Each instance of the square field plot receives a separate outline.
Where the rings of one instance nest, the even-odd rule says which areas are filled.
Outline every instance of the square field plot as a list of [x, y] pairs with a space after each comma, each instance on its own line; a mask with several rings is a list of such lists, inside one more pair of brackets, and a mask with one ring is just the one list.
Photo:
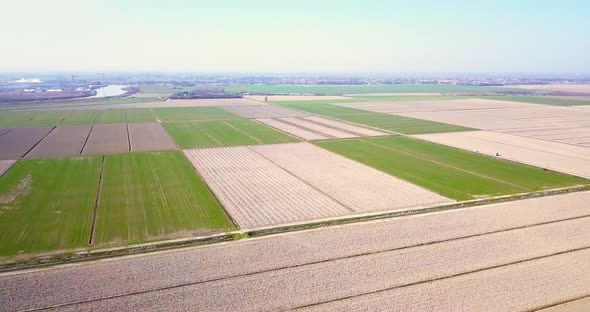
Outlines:
[[309, 116], [307, 117], [268, 118], [258, 119], [258, 121], [288, 133], [292, 135], [297, 136], [305, 140], [316, 140], [336, 138], [349, 138], [369, 136], [381, 136], [388, 135], [388, 133], [371, 129], [348, 123], [326, 118], [315, 116]]
[[160, 239], [222, 231], [234, 229], [234, 226], [202, 180], [195, 174], [194, 170], [184, 156], [179, 151], [167, 151], [165, 152], [117, 154], [105, 156], [101, 190], [99, 198], [93, 245], [102, 245], [130, 244]]
[[352, 211], [291, 174], [274, 163], [246, 147], [226, 147], [185, 150], [187, 156], [234, 220], [243, 228], [254, 228], [338, 216], [348, 214]]
[[28, 152], [54, 128], [48, 127], [43, 127], [41, 128], [24, 128], [4, 129], [0, 129], [0, 160], [18, 159], [24, 156]]
[[129, 140], [127, 128], [127, 124], [98, 124], [92, 126], [92, 129], [82, 152], [82, 154], [92, 154], [115, 153], [127, 152], [130, 150], [129, 145]]
[[0, 177], [0, 256], [12, 256], [78, 248], [87, 246], [89, 238], [93, 212], [98, 189], [101, 161], [101, 157], [85, 157], [83, 158], [31, 160], [22, 160], [16, 163], [10, 170]]
[[56, 157], [75, 156], [80, 155], [92, 128], [92, 125], [69, 125], [65, 126], [58, 126], [52, 131], [37, 145], [26, 155], [26, 158], [37, 158]]
[[266, 126], [249, 120], [241, 119], [233, 120], [198, 122], [176, 122], [164, 123], [164, 126], [167, 131], [181, 148], [205, 147], [224, 146], [251, 145], [295, 142], [299, 140], [282, 133], [274, 130]]
[[403, 137], [384, 137], [378, 138], [359, 139], [315, 142], [319, 146], [403, 179], [453, 199], [460, 200], [466, 200], [486, 197], [529, 192], [577, 185], [588, 184], [588, 180], [564, 174], [547, 171], [539, 168], [497, 159], [440, 145]]
[[129, 136], [131, 151], [148, 151], [171, 150], [177, 149], [176, 145], [159, 123], [130, 123], [128, 126]]

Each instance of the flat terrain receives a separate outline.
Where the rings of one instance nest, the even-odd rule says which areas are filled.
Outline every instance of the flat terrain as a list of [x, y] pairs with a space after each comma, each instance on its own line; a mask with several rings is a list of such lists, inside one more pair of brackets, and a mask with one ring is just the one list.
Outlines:
[[0, 256], [4, 257], [17, 255], [78, 248], [86, 246], [89, 238], [93, 210], [97, 195], [101, 161], [99, 157], [86, 157], [82, 158], [30, 160], [22, 160], [16, 163], [7, 173], [0, 177]]
[[547, 90], [552, 91], [571, 92], [586, 93], [590, 93], [590, 84], [545, 84], [541, 85], [518, 85], [510, 86], [510, 88], [517, 88], [535, 90]]
[[567, 106], [586, 105], [590, 105], [590, 97], [585, 99], [573, 97], [557, 97], [545, 96], [541, 97], [523, 96], [486, 96], [485, 99], [493, 99], [506, 101], [519, 102], [532, 103], [548, 105], [559, 106]]
[[177, 151], [118, 154], [105, 156], [97, 212], [96, 225], [92, 243], [98, 245], [119, 243], [130, 244], [158, 239], [182, 236], [198, 233], [210, 233], [216, 231], [234, 229], [233, 225], [203, 182], [195, 173], [189, 162]]
[[12, 160], [21, 158], [26, 154], [54, 128], [49, 127], [39, 127], [35, 128], [26, 128], [4, 129], [0, 129], [1, 132], [0, 137], [0, 160]]
[[458, 200], [465, 200], [485, 197], [528, 192], [584, 184], [589, 184], [588, 180], [559, 173], [544, 171], [538, 168], [497, 159], [440, 145], [403, 137], [384, 137], [360, 139], [315, 142], [319, 146], [403, 179], [450, 198]]
[[387, 211], [413, 207], [447, 203], [453, 201], [402, 180], [396, 178], [379, 171], [307, 143], [293, 143], [291, 144], [265, 145], [250, 147], [254, 151], [263, 156], [295, 176], [356, 212]]
[[483, 131], [472, 131], [470, 132], [447, 133], [437, 134], [419, 135], [415, 137], [433, 142], [493, 156], [499, 152], [501, 159], [506, 159], [583, 177], [590, 178], [590, 149], [578, 146], [535, 139], [493, 132]]
[[41, 158], [54, 157], [75, 156], [80, 155], [88, 138], [93, 126], [89, 125], [70, 125], [66, 126], [61, 126], [57, 127], [52, 131], [37, 145], [26, 155], [26, 158]]
[[2, 111], [0, 114], [0, 128], [32, 127], [49, 126], [57, 125], [65, 116], [66, 113], [62, 111], [54, 112], [49, 112], [45, 111], [41, 112], [24, 112]]
[[364, 110], [333, 105], [324, 101], [320, 102], [308, 101], [310, 102], [278, 102], [279, 105], [323, 116], [331, 117], [354, 123], [360, 124], [380, 129], [406, 134], [417, 134], [466, 131], [473, 129], [465, 127], [446, 123], [436, 122], [421, 119], [398, 116], [384, 113], [371, 112]]
[[364, 136], [379, 136], [388, 135], [388, 133], [371, 129], [348, 123], [316, 116], [310, 116], [308, 117], [299, 117], [269, 118], [257, 119], [258, 121], [288, 133], [292, 135], [297, 136], [305, 140], [319, 140], [337, 138], [352, 138]]
[[341, 96], [330, 96], [300, 95], [272, 95], [268, 96], [258, 95], [245, 96], [250, 99], [263, 102], [266, 100], [269, 102], [278, 101], [298, 101], [321, 100], [338, 100], [349, 99], [349, 97]]
[[[326, 95], [357, 94], [380, 93], [435, 93], [458, 92], [479, 92], [508, 91], [513, 88], [497, 87], [484, 87], [476, 86], [454, 85], [418, 84], [402, 84], [380, 85], [283, 85], [267, 85], [255, 84], [253, 85], [247, 85], [229, 86], [224, 88], [226, 92], [274, 93], [289, 94], [319, 94]], [[520, 90], [525, 93], [527, 90], [517, 89], [512, 90]]]
[[296, 139], [259, 123], [253, 121], [242, 119], [237, 119], [233, 120], [191, 122], [178, 122], [164, 123], [164, 128], [181, 148], [225, 146], [267, 144], [296, 142]]
[[195, 167], [226, 210], [241, 228], [253, 228], [318, 219], [343, 215], [352, 211], [320, 192], [262, 156], [245, 147], [227, 147], [217, 148], [186, 150], [185, 153]]
[[199, 121], [210, 120], [233, 119], [238, 118], [238, 116], [228, 112], [218, 107], [200, 107], [190, 108], [177, 107], [173, 108], [162, 108], [152, 109], [157, 118], [157, 121], [167, 122], [174, 121]]
[[130, 151], [129, 136], [127, 128], [127, 124], [111, 124], [99, 125], [101, 124], [93, 126], [82, 151], [83, 155], [90, 154], [121, 153]]
[[[495, 108], [464, 109], [420, 111], [405, 111], [395, 112], [396, 115], [433, 121], [454, 124], [477, 129], [488, 130], [563, 143], [590, 147], [590, 110], [571, 107], [557, 107], [523, 103], [512, 104], [514, 102], [492, 101], [498, 103], [507, 103], [505, 107]], [[394, 111], [396, 106], [392, 104], [390, 109]], [[476, 100], [482, 102], [489, 102], [492, 100]], [[472, 102], [475, 100], [462, 100], [466, 102]]]
[[411, 112], [434, 111], [450, 111], [461, 110], [484, 109], [513, 108], [533, 108], [537, 106], [515, 102], [509, 102], [485, 99], [458, 99], [454, 100], [450, 100], [402, 101], [383, 101], [361, 102], [357, 102], [335, 103], [334, 105], [351, 108], [359, 109], [381, 113], [396, 113]]
[[0, 297], [8, 298], [0, 309], [10, 311], [54, 307], [61, 311], [96, 310], [104, 311], [172, 309], [176, 310], [236, 311], [240, 310], [257, 311], [294, 309], [327, 311], [332, 310], [416, 310], [422, 307], [426, 310], [453, 311], [459, 306], [471, 311], [517, 311], [534, 310], [590, 295], [588, 259], [590, 201], [590, 192], [583, 192], [421, 215], [250, 239], [230, 243], [155, 253], [39, 271], [0, 275]]
[[226, 110], [230, 112], [245, 118], [265, 118], [288, 117], [295, 117], [308, 116], [309, 114], [302, 112], [293, 110], [278, 106], [270, 105], [260, 105], [258, 106], [232, 106], [222, 107]]
[[168, 150], [172, 150], [177, 148], [173, 140], [169, 136], [159, 123], [133, 123], [127, 125], [129, 134], [130, 145], [131, 151], [149, 151]]
[[0, 176], [1, 176], [9, 169], [13, 166], [16, 161], [17, 160], [0, 160]]

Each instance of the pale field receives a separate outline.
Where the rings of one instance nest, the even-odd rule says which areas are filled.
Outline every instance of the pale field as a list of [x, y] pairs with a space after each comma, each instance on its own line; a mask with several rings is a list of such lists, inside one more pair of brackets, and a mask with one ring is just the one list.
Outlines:
[[318, 133], [323, 136], [330, 138], [354, 138], [360, 136], [355, 134], [340, 130], [335, 129], [330, 127], [307, 120], [299, 118], [287, 117], [289, 118], [280, 118], [279, 120], [284, 122], [289, 123], [307, 130]]
[[590, 84], [548, 84], [544, 85], [512, 85], [506, 87], [513, 88], [519, 88], [537, 90], [562, 91], [565, 92], [578, 92], [583, 93], [590, 92]]
[[339, 129], [355, 134], [362, 136], [381, 136], [390, 134], [383, 131], [379, 131], [363, 127], [348, 123], [334, 120], [326, 118], [315, 116], [311, 116], [309, 117], [304, 117], [303, 119], [311, 121], [315, 123], [322, 124], [334, 128]]
[[224, 106], [223, 109], [230, 112], [245, 118], [266, 118], [289, 117], [294, 117], [309, 116], [309, 114], [304, 112], [293, 110], [279, 106], [269, 105], [259, 105], [255, 106]]
[[82, 152], [83, 155], [110, 153], [114, 153], [129, 152], [129, 144], [127, 124], [97, 124], [93, 125], [92, 129]]
[[292, 135], [300, 138], [304, 140], [317, 140], [328, 139], [328, 137], [299, 127], [293, 125], [282, 121], [278, 119], [263, 118], [261, 119], [256, 119], [257, 121]]
[[543, 307], [550, 303], [574, 299], [588, 295], [590, 281], [589, 218], [581, 218], [509, 231], [501, 232], [397, 250], [392, 250], [271, 271], [199, 283], [189, 283], [152, 292], [136, 294], [122, 298], [113, 298], [65, 307], [63, 311], [119, 311], [124, 310], [143, 311], [165, 306], [167, 310], [178, 311], [192, 310], [199, 311], [281, 311], [295, 309], [319, 311], [358, 311], [376, 310], [383, 311], [414, 311], [419, 310], [456, 311], [458, 306], [465, 311], [527, 311]]
[[[303, 95], [275, 95], [271, 96], [266, 96], [268, 102], [279, 101], [301, 101], [322, 100], [333, 100], [350, 99], [349, 97], [341, 96], [325, 96]], [[265, 96], [255, 95], [250, 95], [243, 98], [253, 99], [252, 100], [264, 102], [265, 100]], [[368, 96], [366, 93], [362, 96]]]
[[238, 223], [241, 228], [255, 228], [339, 216], [351, 213], [349, 209], [343, 206], [260, 155], [245, 147], [227, 147], [223, 148], [212, 148], [185, 150], [184, 152], [234, 221]]
[[171, 150], [177, 149], [176, 145], [159, 123], [132, 123], [128, 125], [129, 136], [131, 151], [148, 151]]
[[[96, 310], [107, 310], [117, 303], [128, 307], [119, 306], [119, 310], [141, 310], [137, 305], [143, 304], [144, 310], [160, 309], [172, 305], [187, 304], [172, 310], [195, 309], [204, 302], [201, 297], [189, 297], [159, 296], [170, 288], [185, 289], [191, 285], [201, 289], [233, 286], [232, 300], [222, 300], [220, 293], [210, 296], [208, 300], [221, 300], [207, 310], [229, 310], [234, 297], [241, 298], [249, 294], [248, 286], [258, 289], [284, 275], [272, 275], [271, 271], [281, 274], [281, 271], [302, 272], [297, 267], [318, 273], [317, 277], [306, 273], [309, 289], [319, 292], [335, 292], [334, 296], [339, 299], [349, 288], [368, 287], [374, 280], [378, 283], [390, 283], [400, 279], [407, 281], [421, 275], [417, 280], [427, 280], [445, 270], [455, 270], [463, 266], [477, 267], [488, 261], [507, 264], [506, 268], [515, 267], [509, 263], [518, 257], [549, 254], [564, 247], [571, 248], [587, 238], [589, 226], [582, 227], [573, 219], [582, 219], [590, 213], [590, 191], [529, 199], [448, 211], [330, 227], [243, 240], [236, 242], [156, 252], [146, 254], [17, 273], [0, 273], [0, 296], [5, 299], [2, 308], [8, 311], [39, 309], [57, 305], [74, 304], [68, 308], [76, 310], [91, 309], [83, 304], [93, 304]], [[464, 275], [480, 284], [457, 292], [450, 292], [443, 298], [461, 300], [461, 295], [480, 298], [481, 287], [498, 283], [499, 287], [510, 287], [513, 277], [519, 289], [502, 290], [496, 295], [486, 292], [486, 300], [493, 300], [493, 307], [519, 300], [529, 300], [529, 288], [543, 296], [549, 290], [555, 296], [552, 275], [540, 284], [537, 279], [523, 278], [517, 265], [514, 277], [506, 276], [507, 283], [494, 279], [479, 278], [478, 272]], [[280, 305], [284, 307], [293, 305], [289, 293], [305, 291], [287, 279], [279, 278], [284, 283], [273, 290], [274, 284], [268, 286], [268, 293], [239, 308], [243, 310], [253, 310], [256, 304]], [[569, 265], [536, 271], [539, 275], [568, 273], [572, 268], [581, 275], [590, 272], [582, 267]], [[568, 283], [559, 288], [560, 298], [538, 298], [538, 304], [556, 303], [576, 293]], [[406, 298], [408, 304], [427, 309], [434, 299], [426, 293], [422, 296]], [[345, 274], [346, 263], [367, 264], [351, 274], [365, 273], [361, 277]], [[420, 258], [431, 246], [443, 252], [429, 259]], [[383, 269], [372, 263], [388, 253], [392, 256]], [[240, 284], [245, 275], [260, 276], [255, 283]], [[478, 262], [473, 265], [465, 260], [450, 261], [453, 253]], [[411, 258], [403, 262], [393, 262], [404, 248], [410, 252], [401, 252]], [[454, 287], [456, 278], [444, 278], [440, 281]], [[590, 283], [582, 276], [572, 278], [573, 283]], [[368, 303], [363, 296], [343, 303], [352, 304], [356, 301]], [[321, 263], [333, 263], [326, 272], [318, 271], [323, 267]], [[387, 279], [376, 274], [390, 267], [393, 273], [385, 272]], [[138, 302], [129, 299], [141, 293], [147, 294]], [[371, 310], [380, 308], [378, 301], [366, 307]], [[393, 289], [383, 294], [394, 295], [402, 289]], [[336, 282], [330, 285], [322, 282], [323, 277]], [[355, 258], [364, 260], [357, 262], [346, 260]], [[472, 243], [455, 245], [468, 240]], [[415, 260], [418, 267], [411, 270]], [[287, 295], [276, 295], [283, 290]], [[473, 311], [479, 311], [483, 307], [476, 307]], [[341, 310], [350, 310], [347, 305]], [[302, 281], [295, 276], [296, 283]], [[485, 238], [494, 235], [492, 240]]]
[[414, 137], [437, 143], [493, 156], [498, 152], [501, 159], [506, 159], [566, 173], [587, 178], [590, 178], [590, 149], [588, 148], [553, 142], [517, 136], [494, 132], [482, 131], [473, 131], [469, 132], [445, 133], [420, 135], [414, 135]]
[[17, 161], [15, 160], [0, 160], [0, 176], [1, 176], [10, 169], [11, 166]]
[[315, 146], [308, 143], [293, 143], [289, 144], [263, 145], [249, 147], [254, 151], [260, 154], [274, 163], [341, 203], [357, 212], [367, 212], [391, 210], [453, 202], [454, 201], [377, 170]]
[[492, 130], [505, 133], [563, 143], [590, 147], [590, 109], [583, 109], [568, 107], [552, 107], [532, 104], [532, 107], [517, 107], [490, 109], [471, 109], [439, 111], [396, 112], [391, 114], [453, 124], [484, 130]]
[[462, 99], [458, 100], [412, 101], [389, 102], [385, 101], [381, 102], [371, 102], [337, 103], [333, 105], [345, 107], [361, 109], [375, 112], [388, 113], [439, 111], [482, 109], [515, 108], [525, 108], [546, 107], [539, 104], [534, 104], [515, 102], [494, 100], [478, 99]]
[[585, 298], [569, 302], [548, 308], [540, 310], [538, 312], [586, 312], [590, 311], [590, 297], [585, 297]]

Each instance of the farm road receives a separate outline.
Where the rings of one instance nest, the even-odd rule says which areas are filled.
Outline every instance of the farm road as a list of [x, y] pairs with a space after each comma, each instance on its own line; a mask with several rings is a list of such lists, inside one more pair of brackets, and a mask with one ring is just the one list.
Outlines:
[[590, 205], [590, 192], [581, 192], [380, 221], [353, 224], [244, 240], [235, 242], [127, 257], [28, 272], [7, 273], [0, 275], [0, 310], [7, 311], [46, 309], [69, 311], [134, 311], [143, 310], [246, 311], [299, 309], [306, 310], [433, 310], [505, 311], [534, 310], [590, 296]]

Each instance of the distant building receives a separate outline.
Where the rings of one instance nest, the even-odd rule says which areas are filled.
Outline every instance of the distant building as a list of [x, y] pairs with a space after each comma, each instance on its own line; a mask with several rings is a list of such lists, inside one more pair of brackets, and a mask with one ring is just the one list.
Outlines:
[[47, 89], [46, 92], [62, 92], [62, 89]]
[[42, 81], [40, 79], [36, 78], [27, 79], [23, 77], [23, 78], [20, 79], [15, 81], [15, 82], [20, 83], [41, 83]]

